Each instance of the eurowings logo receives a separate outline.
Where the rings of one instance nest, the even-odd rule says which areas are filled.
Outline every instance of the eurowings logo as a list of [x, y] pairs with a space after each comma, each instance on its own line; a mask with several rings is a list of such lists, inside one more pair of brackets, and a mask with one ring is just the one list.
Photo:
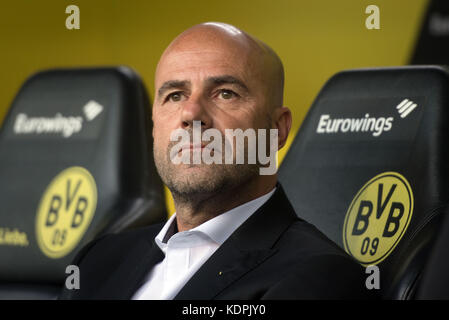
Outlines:
[[[375, 137], [379, 137], [382, 133], [390, 131], [393, 127], [394, 117], [391, 116], [374, 117], [367, 113], [364, 116], [343, 118], [335, 118], [328, 114], [323, 114], [320, 116], [316, 130], [316, 133], [321, 134], [352, 133], [370, 133]], [[414, 110], [419, 106], [416, 103], [408, 99], [403, 99], [396, 107], [396, 109], [402, 119], [406, 118]]]
[[328, 114], [321, 115], [316, 131], [319, 134], [327, 133], [328, 134], [337, 133], [341, 132], [342, 133], [352, 132], [353, 133], [366, 132], [370, 132], [375, 137], [380, 136], [383, 132], [391, 130], [394, 118], [390, 117], [387, 118], [383, 117], [375, 118], [377, 117], [372, 117], [367, 113], [364, 117], [358, 118], [341, 118], [337, 119], [333, 118]]
[[401, 103], [396, 106], [396, 108], [401, 117], [402, 118], [406, 118], [418, 105], [412, 101], [408, 99], [404, 99]]
[[[16, 118], [13, 129], [14, 134], [59, 134], [66, 138], [68, 138], [82, 130], [83, 122], [83, 116], [65, 116], [58, 112], [54, 116], [42, 117], [31, 117], [24, 113], [19, 113]], [[87, 121], [91, 121], [99, 115], [103, 111], [104, 107], [100, 104], [93, 100], [90, 100], [82, 109], [87, 120]]]

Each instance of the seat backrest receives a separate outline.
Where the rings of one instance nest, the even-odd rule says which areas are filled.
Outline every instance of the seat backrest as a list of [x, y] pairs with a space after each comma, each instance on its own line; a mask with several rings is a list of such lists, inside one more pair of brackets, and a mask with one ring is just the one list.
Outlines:
[[449, 125], [449, 75], [444, 68], [436, 66], [406, 67], [366, 69], [340, 72], [328, 81], [317, 96], [279, 170], [279, 178], [299, 216], [310, 222], [343, 248], [363, 265], [377, 265], [380, 271], [381, 295], [385, 298], [404, 299], [413, 298], [416, 290], [416, 284], [422, 271], [442, 214], [449, 202]]
[[434, 300], [449, 300], [449, 256], [447, 250], [449, 242], [449, 210], [445, 210], [444, 217], [442, 222], [433, 247], [430, 254], [422, 276], [422, 279], [419, 284], [416, 297], [417, 299]]
[[65, 271], [79, 249], [91, 240], [103, 234], [163, 221], [166, 217], [163, 186], [153, 164], [150, 107], [145, 87], [135, 72], [125, 67], [111, 68], [62, 69], [41, 72], [29, 78], [19, 91], [4, 121], [0, 134], [0, 297], [8, 297], [9, 293], [22, 291], [13, 286], [21, 283], [23, 291], [32, 292], [32, 285], [56, 285], [59, 290], [67, 275]]

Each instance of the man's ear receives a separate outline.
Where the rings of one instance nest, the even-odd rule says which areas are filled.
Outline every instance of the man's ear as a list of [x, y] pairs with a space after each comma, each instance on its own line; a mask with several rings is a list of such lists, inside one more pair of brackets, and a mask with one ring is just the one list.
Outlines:
[[276, 108], [274, 117], [275, 115], [276, 122], [275, 120], [276, 129], [278, 129], [278, 150], [282, 148], [285, 144], [287, 140], [291, 127], [292, 121], [292, 117], [290, 109], [288, 107], [282, 106], [284, 107]]

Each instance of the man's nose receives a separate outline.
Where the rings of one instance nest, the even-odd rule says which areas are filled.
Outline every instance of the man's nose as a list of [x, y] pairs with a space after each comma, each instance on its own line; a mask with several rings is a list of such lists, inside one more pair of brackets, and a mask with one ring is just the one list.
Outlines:
[[212, 126], [212, 119], [209, 112], [211, 111], [207, 107], [207, 102], [201, 97], [195, 97], [191, 96], [189, 100], [188, 100], [183, 104], [181, 116], [182, 128], [185, 129], [193, 129], [193, 121], [201, 121], [201, 125], [202, 129], [206, 129]]

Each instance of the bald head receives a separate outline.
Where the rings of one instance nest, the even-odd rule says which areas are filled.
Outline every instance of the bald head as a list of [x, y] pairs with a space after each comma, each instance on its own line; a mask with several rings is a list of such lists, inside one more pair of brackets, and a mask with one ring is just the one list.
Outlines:
[[161, 67], [175, 59], [182, 57], [183, 53], [192, 52], [205, 52], [222, 51], [230, 64], [240, 64], [247, 69], [245, 73], [254, 80], [257, 80], [264, 89], [267, 101], [272, 108], [283, 106], [284, 72], [282, 62], [276, 53], [266, 44], [243, 31], [231, 25], [217, 22], [207, 22], [192, 27], [183, 32], [171, 42], [162, 55], [156, 70], [156, 80], [161, 74]]

